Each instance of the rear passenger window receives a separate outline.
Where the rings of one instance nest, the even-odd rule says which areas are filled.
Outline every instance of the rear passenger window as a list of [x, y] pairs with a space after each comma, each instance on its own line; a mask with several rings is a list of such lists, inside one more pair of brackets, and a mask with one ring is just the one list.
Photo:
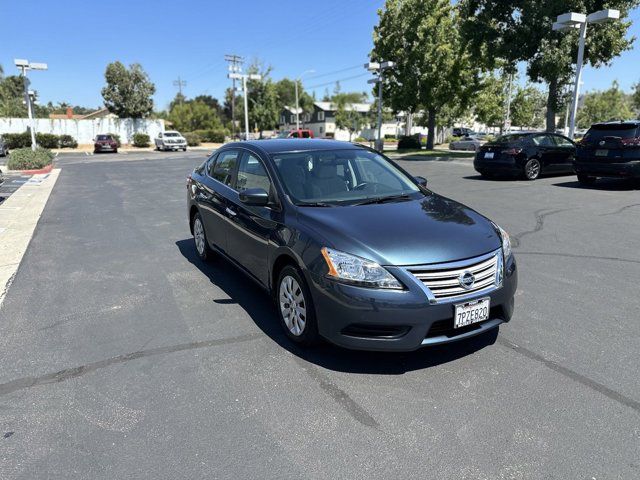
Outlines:
[[242, 191], [253, 188], [260, 188], [268, 192], [270, 191], [271, 183], [264, 166], [260, 160], [252, 154], [248, 154], [243, 157], [240, 163], [237, 176], [236, 187], [237, 191]]
[[232, 151], [226, 151], [219, 154], [213, 166], [213, 170], [211, 177], [227, 185], [231, 185], [232, 178], [234, 169], [235, 169], [238, 157], [238, 151]]

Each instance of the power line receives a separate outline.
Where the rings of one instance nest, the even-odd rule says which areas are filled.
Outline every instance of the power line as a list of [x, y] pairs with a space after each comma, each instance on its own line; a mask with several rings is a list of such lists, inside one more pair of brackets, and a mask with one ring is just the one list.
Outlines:
[[173, 82], [173, 85], [177, 87], [179, 91], [180, 101], [181, 105], [182, 103], [183, 96], [182, 92], [182, 88], [186, 86], [188, 81], [182, 80], [180, 76], [178, 76], [178, 79]]
[[362, 67], [363, 64], [360, 64], [344, 68], [330, 72], [325, 73], [317, 75], [311, 75], [306, 78], [311, 79], [321, 78], [329, 76], [336, 74], [341, 73], [359, 68], [363, 68]]
[[367, 71], [364, 73], [348, 77], [337, 79], [327, 82], [310, 86], [306, 86], [305, 88], [309, 89], [313, 89], [317, 88], [334, 84], [337, 82], [342, 82], [362, 77], [368, 75]]

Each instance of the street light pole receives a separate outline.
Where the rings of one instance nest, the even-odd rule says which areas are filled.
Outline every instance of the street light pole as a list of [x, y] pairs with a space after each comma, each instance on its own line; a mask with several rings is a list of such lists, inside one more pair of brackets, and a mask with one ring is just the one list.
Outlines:
[[578, 104], [584, 54], [585, 43], [588, 23], [598, 24], [619, 19], [620, 14], [619, 10], [605, 9], [588, 15], [572, 12], [557, 16], [557, 20], [553, 25], [552, 29], [556, 31], [576, 28], [580, 28], [578, 51], [574, 89], [570, 112], [569, 129], [569, 138], [574, 139], [575, 127]]
[[394, 67], [396, 63], [389, 61], [385, 61], [381, 62], [370, 62], [364, 65], [366, 69], [376, 74], [376, 77], [367, 81], [370, 84], [378, 83], [378, 101], [377, 118], [376, 150], [383, 152], [384, 146], [384, 142], [381, 131], [382, 125], [382, 90], [384, 71]]
[[25, 102], [27, 106], [31, 137], [31, 147], [34, 152], [37, 146], [35, 132], [35, 126], [34, 115], [29, 88], [30, 82], [27, 76], [27, 70], [47, 70], [48, 68], [47, 64], [43, 63], [30, 62], [24, 59], [14, 59], [14, 64], [20, 69], [23, 80]]
[[234, 79], [238, 79], [242, 80], [243, 89], [244, 105], [245, 127], [245, 140], [249, 140], [249, 131], [248, 108], [248, 97], [247, 80], [261, 80], [263, 76], [256, 74], [250, 74], [230, 73], [227, 78]]

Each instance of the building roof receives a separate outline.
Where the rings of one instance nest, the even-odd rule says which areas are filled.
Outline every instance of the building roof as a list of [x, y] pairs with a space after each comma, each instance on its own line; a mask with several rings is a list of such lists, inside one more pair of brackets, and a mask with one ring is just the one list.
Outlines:
[[[353, 103], [349, 104], [346, 104], [346, 110], [354, 110], [361, 113], [365, 113], [369, 112], [371, 108], [371, 104], [365, 103]], [[333, 111], [337, 110], [337, 105], [332, 102], [314, 102], [314, 105], [320, 109], [326, 111]]]
[[303, 109], [301, 108], [296, 109], [295, 107], [286, 106], [285, 104], [284, 109], [294, 114], [299, 113], [297, 114], [301, 114], [303, 113]]

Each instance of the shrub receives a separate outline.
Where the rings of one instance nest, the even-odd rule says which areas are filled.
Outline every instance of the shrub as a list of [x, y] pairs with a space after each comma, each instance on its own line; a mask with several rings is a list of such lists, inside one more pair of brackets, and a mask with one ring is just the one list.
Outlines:
[[187, 142], [188, 147], [189, 146], [196, 146], [200, 145], [201, 141], [201, 138], [197, 133], [193, 132], [188, 132], [183, 135]]
[[54, 134], [36, 132], [36, 141], [38, 146], [49, 149], [58, 147], [59, 140], [59, 136]]
[[149, 146], [150, 144], [150, 138], [148, 134], [142, 133], [135, 133], [133, 136], [132, 141], [133, 139], [133, 144], [135, 147], [144, 148]]
[[41, 169], [51, 164], [53, 157], [51, 151], [41, 147], [39, 147], [34, 151], [29, 148], [21, 148], [13, 150], [8, 161], [7, 165], [9, 169], [18, 170], [22, 170]]
[[69, 135], [64, 134], [59, 136], [59, 147], [62, 148], [76, 148], [78, 147], [78, 143], [76, 139], [75, 139], [70, 135]]
[[191, 133], [196, 133], [200, 138], [202, 142], [211, 143], [223, 143], [225, 140], [225, 136], [229, 133], [225, 130], [220, 130], [208, 129], [206, 130], [196, 130]]
[[354, 141], [360, 143], [365, 143], [370, 141], [361, 136], [357, 136]]
[[21, 133], [7, 133], [2, 135], [7, 145], [10, 150], [29, 147], [31, 146], [31, 138], [30, 133], [28, 131]]
[[111, 135], [114, 140], [115, 140], [117, 144], [117, 148], [120, 148], [121, 146], [121, 139], [119, 135], [117, 134], [112, 133], [108, 133], [108, 135]]
[[419, 139], [415, 136], [401, 136], [398, 142], [398, 150], [413, 149], [421, 149], [421, 143]]

